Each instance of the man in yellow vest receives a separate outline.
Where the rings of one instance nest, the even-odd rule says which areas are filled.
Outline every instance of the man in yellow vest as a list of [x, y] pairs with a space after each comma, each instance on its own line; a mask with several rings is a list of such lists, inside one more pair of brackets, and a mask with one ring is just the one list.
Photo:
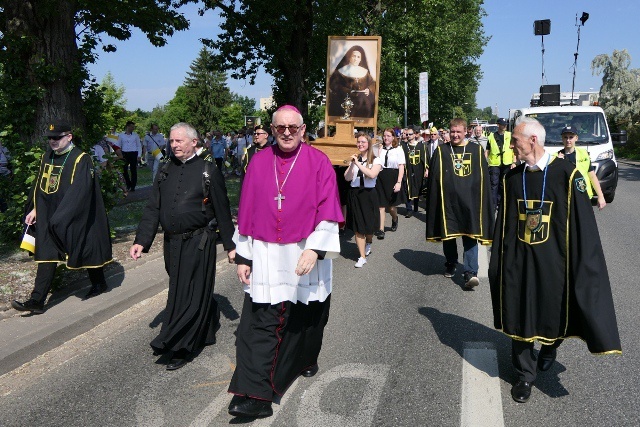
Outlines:
[[595, 168], [591, 163], [589, 153], [584, 148], [576, 147], [579, 129], [573, 126], [568, 126], [563, 129], [561, 134], [564, 146], [564, 148], [558, 152], [557, 156], [563, 158], [572, 162], [581, 173], [586, 180], [587, 177], [591, 184], [586, 187], [589, 198], [593, 197], [594, 189], [597, 196], [597, 204], [600, 211], [607, 205], [598, 179], [595, 173]]
[[492, 201], [496, 210], [499, 205], [501, 200], [502, 188], [502, 179], [508, 170], [516, 166], [516, 159], [510, 146], [511, 136], [511, 132], [506, 131], [507, 123], [506, 119], [500, 118], [497, 122], [499, 130], [489, 135], [485, 153], [489, 167], [489, 174], [491, 186]]

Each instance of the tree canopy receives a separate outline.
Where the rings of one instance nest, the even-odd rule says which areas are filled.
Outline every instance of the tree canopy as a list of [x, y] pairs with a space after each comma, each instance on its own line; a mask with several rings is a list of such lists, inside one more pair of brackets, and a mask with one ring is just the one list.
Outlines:
[[280, 0], [263, 1], [259, 0], [210, 0], [204, 2], [206, 8], [219, 8], [224, 21], [221, 27], [222, 32], [217, 38], [203, 41], [214, 51], [217, 62], [224, 68], [232, 70], [230, 76], [234, 78], [248, 78], [253, 82], [260, 66], [274, 78], [274, 98], [277, 104], [290, 103], [298, 106], [306, 116], [309, 101], [319, 101], [325, 92], [327, 39], [331, 35], [382, 35], [382, 47], [380, 93], [380, 106], [397, 113], [403, 112], [405, 51], [408, 77], [409, 121], [415, 123], [419, 121], [418, 76], [420, 72], [430, 72], [430, 120], [441, 122], [448, 120], [453, 106], [464, 105], [465, 111], [470, 114], [475, 106], [475, 94], [481, 74], [479, 65], [475, 62], [480, 56], [488, 40], [483, 34], [481, 19], [484, 14], [481, 0], [409, 0], [402, 2], [387, 0], [326, 0], [295, 2]]
[[640, 121], [640, 69], [630, 69], [631, 57], [626, 49], [621, 50], [614, 50], [612, 55], [602, 54], [595, 57], [590, 65], [594, 75], [602, 75], [602, 85], [600, 89], [599, 102], [609, 117], [609, 121], [614, 123], [619, 127], [629, 127]]
[[96, 83], [90, 77], [85, 66], [95, 61], [97, 54], [96, 50], [100, 45], [104, 51], [115, 51], [115, 46], [101, 42], [104, 35], [120, 40], [128, 40], [134, 27], [140, 29], [154, 46], [162, 46], [174, 32], [188, 28], [188, 22], [182, 14], [177, 11], [177, 7], [196, 0], [135, 0], [121, 1], [99, 0], [5, 0], [0, 11], [0, 62], [3, 71], [0, 77], [0, 89], [2, 93], [0, 115], [3, 125], [9, 125], [21, 138], [35, 143], [39, 140], [42, 130], [52, 118], [67, 119], [76, 128], [84, 131], [87, 113], [83, 101], [96, 95]]

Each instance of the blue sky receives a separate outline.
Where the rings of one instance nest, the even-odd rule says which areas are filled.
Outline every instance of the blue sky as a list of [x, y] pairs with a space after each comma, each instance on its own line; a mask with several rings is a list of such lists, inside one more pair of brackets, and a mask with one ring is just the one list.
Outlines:
[[[478, 107], [497, 106], [500, 116], [506, 116], [509, 109], [528, 105], [531, 96], [541, 85], [541, 37], [533, 35], [533, 21], [543, 19], [551, 19], [551, 34], [544, 37], [546, 84], [560, 84], [563, 91], [570, 91], [573, 74], [573, 64], [577, 41], [576, 14], [590, 13], [589, 19], [581, 30], [576, 83], [576, 90], [598, 90], [601, 84], [601, 76], [592, 76], [590, 65], [593, 58], [602, 53], [611, 55], [614, 49], [627, 49], [632, 57], [631, 68], [640, 68], [640, 2], [625, 0], [522, 0], [518, 1], [488, 0], [484, 5], [487, 15], [483, 20], [486, 35], [492, 36], [479, 60], [484, 75], [477, 94]], [[98, 63], [91, 66], [90, 70], [99, 82], [109, 70], [117, 82], [126, 88], [127, 108], [149, 110], [170, 100], [183, 81], [191, 63], [196, 57], [201, 47], [200, 38], [212, 37], [220, 31], [218, 14], [210, 11], [200, 18], [194, 5], [182, 9], [191, 23], [189, 31], [176, 33], [164, 48], [154, 48], [140, 32], [135, 32], [131, 40], [117, 43], [118, 51], [114, 53], [101, 53]], [[227, 80], [232, 92], [253, 98], [268, 97], [271, 93], [271, 77], [262, 72], [253, 87], [247, 81]], [[438, 88], [430, 88], [431, 93]]]

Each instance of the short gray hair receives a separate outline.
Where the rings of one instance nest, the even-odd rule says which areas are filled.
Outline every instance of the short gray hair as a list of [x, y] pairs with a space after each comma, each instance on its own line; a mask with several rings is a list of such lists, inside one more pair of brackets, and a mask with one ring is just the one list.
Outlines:
[[522, 124], [523, 126], [522, 133], [527, 137], [534, 135], [537, 137], [537, 143], [544, 147], [546, 135], [546, 131], [543, 125], [537, 120], [533, 118], [526, 116], [522, 116], [517, 119], [515, 125], [517, 126]]
[[185, 122], [179, 122], [171, 127], [169, 131], [173, 131], [179, 129], [183, 129], [186, 135], [189, 139], [199, 139], [197, 130], [191, 125]]

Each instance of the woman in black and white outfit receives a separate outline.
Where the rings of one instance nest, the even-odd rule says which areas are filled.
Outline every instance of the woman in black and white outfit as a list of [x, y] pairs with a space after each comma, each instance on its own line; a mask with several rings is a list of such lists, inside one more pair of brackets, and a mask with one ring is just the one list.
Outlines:
[[378, 239], [384, 239], [385, 235], [384, 226], [386, 209], [390, 213], [392, 218], [391, 231], [396, 231], [398, 226], [398, 221], [397, 206], [405, 203], [404, 193], [402, 190], [402, 182], [405, 171], [405, 163], [406, 161], [403, 149], [399, 145], [393, 130], [389, 128], [384, 130], [383, 135], [383, 143], [378, 153], [378, 156], [383, 164], [383, 168], [377, 178], [376, 189], [379, 201], [380, 228], [375, 233]]
[[346, 180], [351, 182], [348, 197], [347, 227], [355, 233], [356, 242], [360, 256], [354, 267], [360, 268], [367, 262], [366, 257], [371, 251], [371, 244], [374, 231], [379, 230], [379, 204], [375, 186], [377, 177], [382, 168], [382, 163], [380, 159], [374, 156], [371, 138], [366, 133], [360, 132], [356, 138], [356, 146], [359, 152], [351, 157], [351, 163], [344, 175]]

